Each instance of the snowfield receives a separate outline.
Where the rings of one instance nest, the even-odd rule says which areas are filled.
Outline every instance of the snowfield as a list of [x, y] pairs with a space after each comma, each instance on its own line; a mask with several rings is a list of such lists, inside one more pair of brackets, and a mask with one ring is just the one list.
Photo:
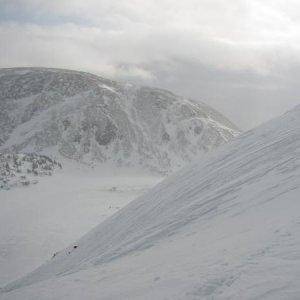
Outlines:
[[71, 243], [68, 247], [28, 275], [5, 286], [2, 290], [1, 299], [180, 299], [300, 299], [300, 106], [282, 116], [256, 129], [243, 134], [230, 143], [207, 155], [201, 161], [174, 174], [114, 214], [76, 242]]
[[36, 268], [46, 260], [50, 259], [54, 253], [65, 247], [124, 206], [160, 181], [160, 177], [145, 174], [138, 174], [128, 170], [104, 170], [92, 170], [88, 167], [65, 161], [63, 169], [58, 171], [52, 177], [38, 177], [39, 184], [26, 187], [19, 187], [6, 191], [0, 191], [0, 286], [24, 275]]

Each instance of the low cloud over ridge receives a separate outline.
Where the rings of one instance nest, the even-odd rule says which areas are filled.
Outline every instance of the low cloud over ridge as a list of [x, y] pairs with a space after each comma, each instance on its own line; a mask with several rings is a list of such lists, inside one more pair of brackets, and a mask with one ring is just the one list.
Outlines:
[[300, 55], [298, 50], [300, 43], [300, 5], [298, 1], [268, 0], [236, 1], [214, 0], [190, 0], [183, 2], [167, 0], [129, 0], [123, 1], [109, 0], [75, 0], [71, 2], [64, 0], [1, 0], [0, 5], [0, 67], [31, 66], [41, 66], [67, 68], [88, 71], [119, 80], [130, 80], [138, 83], [152, 85], [170, 89], [188, 97], [205, 101], [221, 111], [244, 129], [250, 128], [278, 114], [299, 102], [297, 80], [300, 69]]

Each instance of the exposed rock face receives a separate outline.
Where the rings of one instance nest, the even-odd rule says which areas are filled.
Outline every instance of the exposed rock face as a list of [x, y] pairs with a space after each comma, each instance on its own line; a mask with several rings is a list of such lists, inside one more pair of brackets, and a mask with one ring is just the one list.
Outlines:
[[22, 186], [27, 186], [31, 184], [36, 184], [38, 181], [38, 177], [45, 176], [51, 176], [55, 170], [62, 168], [62, 165], [58, 162], [46, 156], [34, 154], [0, 154], [0, 190], [3, 189], [7, 190], [13, 187]]
[[86, 73], [65, 70], [34, 68], [23, 68], [19, 69], [0, 69], [0, 151], [11, 152], [33, 152], [60, 156], [88, 163], [110, 163], [114, 165], [129, 166], [149, 169], [154, 171], [165, 172], [173, 171], [202, 154], [229, 140], [238, 133], [237, 128], [220, 114], [204, 104], [195, 103], [164, 90], [119, 83]]

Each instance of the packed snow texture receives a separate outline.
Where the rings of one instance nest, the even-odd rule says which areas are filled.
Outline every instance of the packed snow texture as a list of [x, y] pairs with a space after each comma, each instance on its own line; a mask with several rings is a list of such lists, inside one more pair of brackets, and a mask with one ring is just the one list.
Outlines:
[[136, 86], [124, 83], [119, 83], [87, 73], [65, 70], [33, 68], [0, 69], [0, 151], [28, 153], [41, 153], [57, 158], [64, 157], [91, 164], [109, 162], [117, 166], [130, 166], [165, 173], [175, 170], [212, 149], [229, 140], [238, 133], [237, 128], [223, 116], [203, 103], [197, 103], [175, 95], [170, 92], [154, 88]]
[[4, 287], [2, 299], [299, 299], [300, 293], [300, 106], [284, 115], [256, 129], [243, 134], [232, 142], [207, 155], [203, 160], [173, 175], [106, 220], [97, 227], [30, 274]]
[[31, 184], [35, 184], [38, 182], [38, 178], [42, 176], [51, 176], [57, 169], [61, 169], [62, 165], [58, 162], [48, 157], [43, 155], [31, 154], [0, 154], [0, 190], [8, 190], [12, 188], [12, 187], [27, 186]]

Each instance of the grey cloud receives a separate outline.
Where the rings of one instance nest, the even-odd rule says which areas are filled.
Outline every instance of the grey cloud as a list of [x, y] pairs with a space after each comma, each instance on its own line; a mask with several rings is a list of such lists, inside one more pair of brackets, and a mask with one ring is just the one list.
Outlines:
[[[299, 77], [300, 53], [299, 55], [300, 30], [298, 14], [300, 7], [298, 1], [269, 0], [235, 1], [215, 0], [189, 0], [185, 1], [165, 0], [129, 0], [123, 1], [109, 0], [73, 0], [71, 5], [69, 0], [1, 0], [0, 5], [0, 67], [23, 66], [43, 66], [76, 69], [93, 72], [113, 79], [126, 80], [167, 88], [186, 96], [205, 101], [221, 111], [243, 128], [250, 128], [282, 112], [295, 104], [299, 103], [297, 83]], [[1, 23], [1, 17], [6, 15]]]
[[[153, 75], [151, 85], [170, 89], [182, 95], [195, 100], [203, 101], [210, 104], [217, 109], [221, 111], [228, 117], [233, 120], [243, 129], [250, 128], [266, 121], [284, 112], [300, 102], [298, 86], [295, 81], [289, 80], [285, 77], [277, 76], [276, 72], [269, 74], [264, 74], [256, 73], [251, 70], [222, 70], [212, 66], [205, 65], [201, 63], [189, 60], [183, 60], [175, 59], [167, 63], [161, 62], [157, 62], [151, 65], [141, 67], [151, 71]], [[293, 66], [295, 76], [300, 70], [300, 64], [297, 68]], [[148, 81], [139, 82], [145, 85]], [[278, 74], [282, 71], [277, 70]]]

